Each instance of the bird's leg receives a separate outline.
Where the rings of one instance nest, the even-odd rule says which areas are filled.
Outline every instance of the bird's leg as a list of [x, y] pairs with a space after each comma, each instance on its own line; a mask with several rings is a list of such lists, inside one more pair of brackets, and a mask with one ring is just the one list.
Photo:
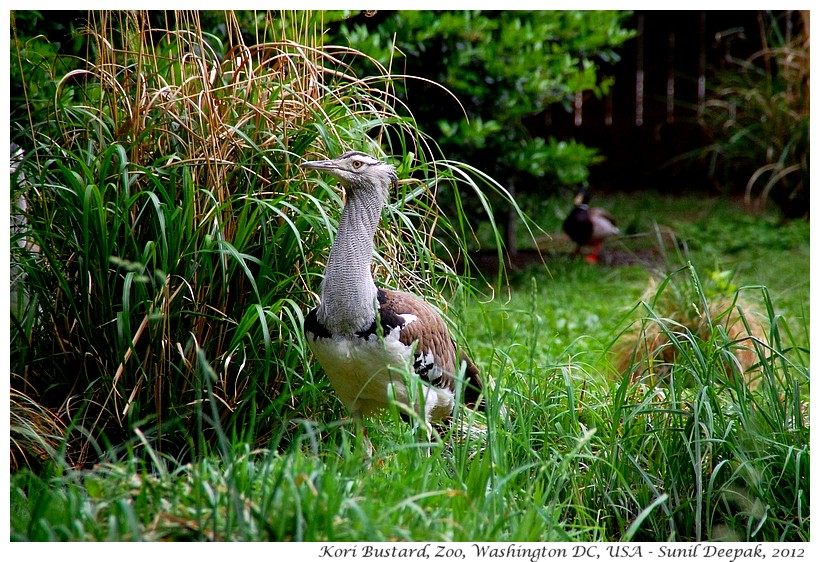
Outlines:
[[[360, 410], [354, 410], [350, 412], [350, 418], [353, 422], [353, 426], [352, 431], [355, 438], [354, 443], [354, 449], [360, 442], [364, 450], [365, 456], [369, 459], [373, 458], [373, 446], [367, 434], [367, 426], [364, 422], [364, 417]], [[340, 454], [345, 455], [344, 451], [340, 450]]]
[[369, 438], [368, 431], [366, 426], [362, 425], [362, 440], [365, 450], [366, 457], [369, 459], [372, 459], [374, 455], [374, 449], [372, 443]]
[[426, 421], [425, 426], [426, 433], [427, 439], [427, 444], [426, 451], [427, 457], [430, 457], [431, 455], [432, 444], [434, 440], [433, 437], [433, 430], [432, 426], [429, 421]]
[[423, 447], [426, 451], [428, 458], [431, 454], [431, 450], [434, 439], [433, 428], [431, 423], [424, 418], [423, 417], [420, 421], [414, 424], [413, 431], [418, 441], [419, 445]]
[[[436, 392], [431, 388], [422, 388], [420, 393], [421, 397], [421, 401], [419, 411], [419, 430], [424, 433], [427, 443], [427, 455], [430, 456], [432, 445], [437, 441], [441, 442], [441, 437], [438, 431], [434, 429], [431, 422], [437, 398]], [[424, 438], [420, 436], [420, 442]]]
[[363, 420], [363, 416], [360, 410], [351, 411], [351, 416], [354, 422], [355, 432], [357, 438], [357, 442], [361, 442], [364, 448], [365, 454], [368, 459], [372, 458], [374, 454], [374, 449], [368, 435], [368, 429]]
[[598, 263], [600, 247], [601, 245], [600, 241], [593, 244], [592, 251], [585, 256], [585, 260], [589, 263], [594, 263], [592, 264]]

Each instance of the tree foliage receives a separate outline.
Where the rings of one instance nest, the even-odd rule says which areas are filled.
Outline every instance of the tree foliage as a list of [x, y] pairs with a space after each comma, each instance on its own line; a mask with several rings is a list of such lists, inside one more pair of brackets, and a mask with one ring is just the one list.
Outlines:
[[532, 178], [546, 178], [560, 184], [571, 185], [587, 181], [588, 166], [599, 160], [596, 150], [575, 143], [535, 137], [528, 131], [525, 121], [557, 102], [570, 110], [577, 92], [592, 91], [597, 97], [607, 93], [613, 79], [602, 73], [601, 66], [618, 61], [617, 48], [634, 35], [621, 24], [628, 14], [611, 11], [501, 11], [497, 12], [463, 11], [451, 12], [403, 11], [390, 14], [378, 22], [354, 18], [340, 24], [338, 32], [340, 38], [390, 67], [394, 73], [425, 77], [432, 82], [410, 81], [396, 86], [413, 111], [422, 128], [433, 136], [448, 157], [465, 161], [501, 178], [514, 174]]

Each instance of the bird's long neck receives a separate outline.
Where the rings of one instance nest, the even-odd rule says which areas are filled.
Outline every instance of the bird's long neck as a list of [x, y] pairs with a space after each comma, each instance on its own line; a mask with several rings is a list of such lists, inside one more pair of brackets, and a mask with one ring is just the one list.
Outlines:
[[385, 201], [382, 197], [375, 198], [357, 190], [349, 190], [349, 196], [342, 212], [336, 237], [331, 249], [322, 286], [322, 300], [317, 312], [319, 321], [335, 334], [351, 334], [368, 328], [375, 319], [377, 292], [371, 273], [371, 265], [374, 248], [374, 237]]

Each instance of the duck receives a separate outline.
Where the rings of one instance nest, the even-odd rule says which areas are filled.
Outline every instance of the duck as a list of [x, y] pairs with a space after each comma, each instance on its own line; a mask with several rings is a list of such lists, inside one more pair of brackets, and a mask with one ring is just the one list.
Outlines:
[[574, 199], [574, 207], [563, 222], [563, 230], [577, 245], [574, 255], [580, 254], [583, 247], [590, 246], [592, 250], [583, 257], [589, 263], [598, 263], [601, 246], [606, 239], [620, 233], [616, 221], [611, 213], [605, 209], [588, 206], [591, 197], [587, 188], [582, 186]]
[[428, 437], [432, 437], [432, 424], [450, 417], [457, 400], [457, 392], [462, 389], [464, 403], [476, 405], [483, 386], [479, 370], [466, 354], [459, 350], [441, 315], [434, 306], [415, 294], [376, 286], [371, 270], [374, 251], [374, 237], [391, 189], [396, 189], [398, 178], [393, 166], [362, 152], [349, 151], [333, 159], [306, 161], [299, 165], [304, 169], [320, 171], [334, 177], [344, 189], [346, 197], [338, 227], [324, 270], [320, 302], [305, 317], [304, 330], [308, 346], [325, 373], [333, 389], [354, 420], [358, 421], [388, 407], [394, 401], [415, 410], [424, 424]]

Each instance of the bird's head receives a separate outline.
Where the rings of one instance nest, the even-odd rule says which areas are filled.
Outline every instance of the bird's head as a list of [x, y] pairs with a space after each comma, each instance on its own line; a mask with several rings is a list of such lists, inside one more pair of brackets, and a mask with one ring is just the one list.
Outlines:
[[349, 151], [333, 159], [314, 161], [308, 161], [299, 165], [303, 168], [321, 170], [338, 179], [345, 188], [355, 191], [359, 190], [378, 189], [387, 190], [388, 186], [397, 187], [397, 174], [394, 167], [364, 153], [356, 151]]
[[588, 205], [591, 198], [590, 194], [586, 187], [582, 186], [578, 190], [578, 191], [574, 199], [575, 206]]

